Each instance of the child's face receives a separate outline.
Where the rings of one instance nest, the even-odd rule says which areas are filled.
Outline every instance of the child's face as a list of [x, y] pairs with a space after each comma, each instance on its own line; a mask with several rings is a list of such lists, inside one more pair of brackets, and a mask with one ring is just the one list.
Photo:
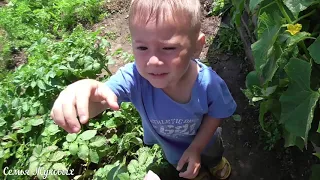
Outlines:
[[178, 28], [173, 25], [157, 25], [151, 22], [146, 25], [131, 25], [130, 29], [132, 37], [132, 45], [138, 72], [156, 88], [164, 88], [175, 87], [182, 77], [188, 72], [190, 61], [195, 51], [195, 46], [197, 39], [192, 36], [189, 30]]

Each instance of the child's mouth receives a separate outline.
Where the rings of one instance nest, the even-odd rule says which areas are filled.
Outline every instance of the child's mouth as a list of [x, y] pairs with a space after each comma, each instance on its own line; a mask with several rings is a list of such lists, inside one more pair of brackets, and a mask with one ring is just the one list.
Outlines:
[[169, 74], [167, 73], [149, 73], [152, 77], [159, 78], [165, 77], [165, 76]]

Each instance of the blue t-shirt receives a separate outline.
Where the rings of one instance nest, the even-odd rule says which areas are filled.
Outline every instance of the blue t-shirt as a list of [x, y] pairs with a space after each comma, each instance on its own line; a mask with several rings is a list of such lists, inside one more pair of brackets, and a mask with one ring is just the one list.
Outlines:
[[[185, 104], [177, 103], [164, 93], [161, 89], [153, 87], [147, 80], [140, 75], [136, 67], [135, 63], [129, 63], [119, 69], [116, 74], [110, 77], [106, 84], [117, 96], [119, 105], [123, 102], [132, 102], [142, 118], [142, 124], [144, 131], [144, 142], [149, 145], [155, 144], [159, 144], [162, 148], [168, 161], [172, 164], [177, 164], [184, 151], [186, 150], [193, 140], [205, 114], [215, 118], [223, 118], [230, 117], [234, 112], [236, 108], [236, 104], [225, 83], [215, 71], [198, 60], [194, 60], [201, 68], [192, 90], [191, 100]], [[214, 143], [213, 137], [209, 144]]]

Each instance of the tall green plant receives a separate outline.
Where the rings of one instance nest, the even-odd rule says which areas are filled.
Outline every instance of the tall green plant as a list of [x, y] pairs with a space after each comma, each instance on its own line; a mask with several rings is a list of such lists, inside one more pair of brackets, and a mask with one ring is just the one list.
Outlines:
[[[249, 5], [249, 14], [258, 16], [257, 25], [254, 30], [257, 41], [251, 47], [254, 59], [254, 63], [255, 70], [247, 74], [246, 83], [247, 88], [244, 92], [252, 104], [259, 102], [260, 110], [259, 120], [262, 129], [268, 133], [272, 133], [272, 130], [266, 128], [266, 115], [274, 121], [278, 123], [278, 129], [282, 131], [282, 136], [285, 140], [285, 147], [293, 146], [297, 146], [302, 150], [304, 146], [310, 141], [319, 146], [320, 128], [318, 110], [319, 112], [320, 82], [320, 22], [319, 18], [320, 6], [320, 0], [303, 0], [299, 1], [293, 0], [250, 0], [248, 4], [244, 1], [232, 1], [234, 5], [234, 10], [233, 19], [236, 25], [240, 26], [240, 18], [245, 6]], [[320, 177], [320, 175], [313, 175], [313, 177]], [[313, 168], [320, 168], [316, 166]]]

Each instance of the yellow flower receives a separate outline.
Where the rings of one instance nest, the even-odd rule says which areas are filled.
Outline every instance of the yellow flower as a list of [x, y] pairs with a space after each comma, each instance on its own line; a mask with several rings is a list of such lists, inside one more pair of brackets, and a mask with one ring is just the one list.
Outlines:
[[300, 24], [296, 24], [292, 25], [294, 24], [289, 24], [287, 27], [288, 30], [285, 30], [288, 32], [292, 35], [294, 35], [298, 33], [302, 29], [302, 25]]

